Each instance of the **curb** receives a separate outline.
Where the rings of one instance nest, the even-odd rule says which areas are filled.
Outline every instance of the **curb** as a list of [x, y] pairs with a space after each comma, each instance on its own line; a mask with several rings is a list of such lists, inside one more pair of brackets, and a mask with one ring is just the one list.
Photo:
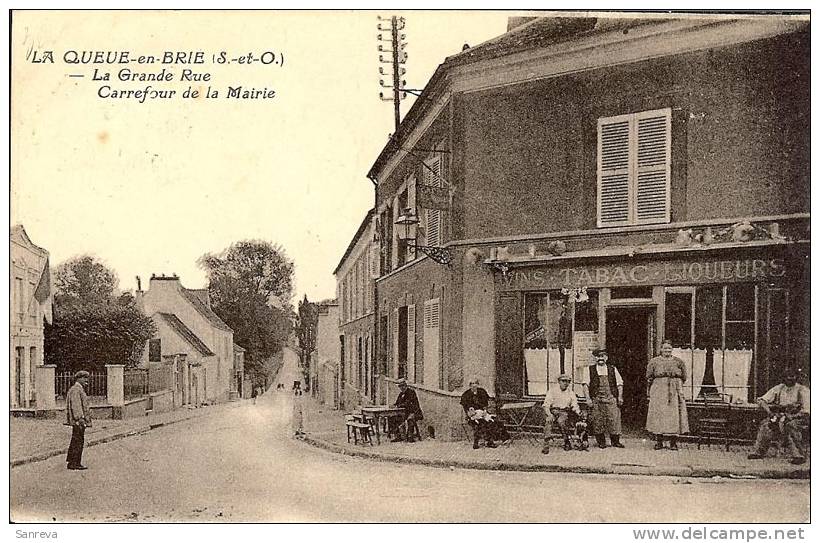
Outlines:
[[373, 452], [366, 449], [357, 450], [332, 442], [306, 435], [301, 440], [312, 446], [338, 454], [394, 463], [422, 465], [431, 467], [472, 469], [477, 470], [535, 472], [630, 475], [706, 478], [722, 477], [728, 479], [771, 479], [810, 480], [810, 469], [799, 469], [786, 472], [767, 470], [739, 473], [723, 469], [695, 468], [690, 466], [670, 467], [657, 467], [630, 465], [590, 466], [571, 466], [552, 464], [491, 463], [476, 461], [449, 460], [428, 458], [414, 458], [393, 454]]
[[[165, 422], [154, 423], [135, 429], [100, 437], [89, 441], [85, 443], [85, 448], [107, 443], [129, 437], [144, 434], [152, 430], [163, 427], [190, 420], [205, 415], [204, 414], [194, 414], [188, 417], [178, 419]], [[12, 468], [24, 465], [49, 459], [53, 457], [67, 454], [68, 448], [63, 448], [57, 449], [10, 461], [10, 467]]]

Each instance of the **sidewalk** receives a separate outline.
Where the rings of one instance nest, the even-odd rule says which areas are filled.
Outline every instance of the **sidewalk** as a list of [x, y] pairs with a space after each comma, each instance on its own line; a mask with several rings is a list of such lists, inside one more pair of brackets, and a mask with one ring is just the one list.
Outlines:
[[[43, 460], [55, 456], [66, 454], [71, 434], [70, 428], [64, 424], [64, 417], [59, 416], [55, 419], [38, 419], [22, 417], [10, 417], [9, 428], [10, 450], [10, 466], [13, 467]], [[160, 414], [151, 414], [143, 417], [119, 420], [107, 419], [93, 420], [93, 426], [87, 429], [85, 435], [85, 446], [88, 447], [147, 432], [153, 429], [213, 413], [214, 410], [235, 407], [244, 403], [240, 401], [207, 406], [194, 409], [183, 408]]]
[[533, 443], [522, 437], [495, 449], [480, 448], [474, 451], [470, 441], [444, 442], [428, 438], [416, 443], [392, 443], [383, 437], [381, 445], [347, 443], [343, 413], [318, 404], [306, 397], [304, 411], [307, 443], [334, 452], [380, 460], [443, 467], [456, 467], [473, 469], [643, 475], [748, 479], [810, 479], [810, 462], [798, 467], [789, 463], [787, 457], [779, 456], [753, 461], [746, 458], [750, 448], [734, 445], [728, 453], [721, 445], [703, 446], [699, 451], [695, 443], [680, 443], [678, 452], [666, 450], [654, 451], [654, 441], [638, 439], [624, 439], [625, 449], [610, 448], [599, 449], [593, 444], [589, 452], [565, 451], [554, 441], [550, 455], [541, 454], [541, 442]]

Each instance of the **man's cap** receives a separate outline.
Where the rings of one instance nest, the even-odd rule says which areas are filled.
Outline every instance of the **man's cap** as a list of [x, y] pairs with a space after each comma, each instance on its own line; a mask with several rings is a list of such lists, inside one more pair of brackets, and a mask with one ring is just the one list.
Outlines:
[[593, 356], [597, 356], [601, 354], [607, 354], [607, 350], [605, 349], [606, 348], [601, 347], [597, 348], [592, 351]]
[[74, 379], [76, 380], [80, 378], [86, 377], [90, 377], [89, 371], [81, 370], [77, 371], [74, 375]]
[[407, 380], [403, 378], [401, 378], [395, 383], [400, 386], [403, 385], [407, 385]]
[[570, 376], [566, 374], [562, 374], [557, 377], [558, 381], [570, 381], [572, 380]]

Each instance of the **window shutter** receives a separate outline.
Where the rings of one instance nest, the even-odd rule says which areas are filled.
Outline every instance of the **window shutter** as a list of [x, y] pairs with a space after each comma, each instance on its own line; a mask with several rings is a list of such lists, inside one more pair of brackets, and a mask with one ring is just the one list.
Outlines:
[[440, 385], [439, 373], [441, 352], [440, 354], [440, 299], [436, 298], [424, 302], [423, 329], [424, 327], [423, 340], [423, 383], [428, 386], [438, 389]]
[[622, 116], [598, 120], [598, 226], [612, 226], [629, 224], [631, 163], [630, 158], [630, 125], [629, 116]]
[[416, 333], [416, 316], [415, 305], [411, 304], [407, 308], [407, 378], [409, 382], [416, 382], [415, 361]]
[[[431, 246], [441, 246], [441, 211], [436, 209], [428, 209], [425, 213], [425, 225], [426, 245]], [[442, 187], [442, 162], [440, 157], [435, 157], [425, 162], [428, 168], [424, 168], [424, 184], [429, 186]]]
[[643, 223], [670, 222], [671, 122], [671, 109], [664, 109], [636, 114], [637, 134], [637, 189], [636, 222]]
[[392, 360], [391, 364], [392, 368], [392, 372], [395, 377], [398, 377], [399, 344], [399, 310], [395, 309], [392, 314], [391, 324], [392, 328], [391, 332], [392, 346]]
[[598, 124], [598, 227], [670, 222], [671, 132], [671, 108], [620, 116], [600, 119]]

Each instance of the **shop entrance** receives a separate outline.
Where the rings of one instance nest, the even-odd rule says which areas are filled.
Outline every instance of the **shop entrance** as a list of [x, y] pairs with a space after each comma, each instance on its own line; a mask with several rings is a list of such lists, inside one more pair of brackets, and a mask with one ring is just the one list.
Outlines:
[[609, 307], [606, 311], [606, 346], [610, 362], [617, 367], [624, 381], [624, 403], [621, 409], [622, 421], [625, 431], [641, 430], [645, 425], [647, 408], [645, 371], [648, 361], [653, 352], [655, 313], [655, 307]]

